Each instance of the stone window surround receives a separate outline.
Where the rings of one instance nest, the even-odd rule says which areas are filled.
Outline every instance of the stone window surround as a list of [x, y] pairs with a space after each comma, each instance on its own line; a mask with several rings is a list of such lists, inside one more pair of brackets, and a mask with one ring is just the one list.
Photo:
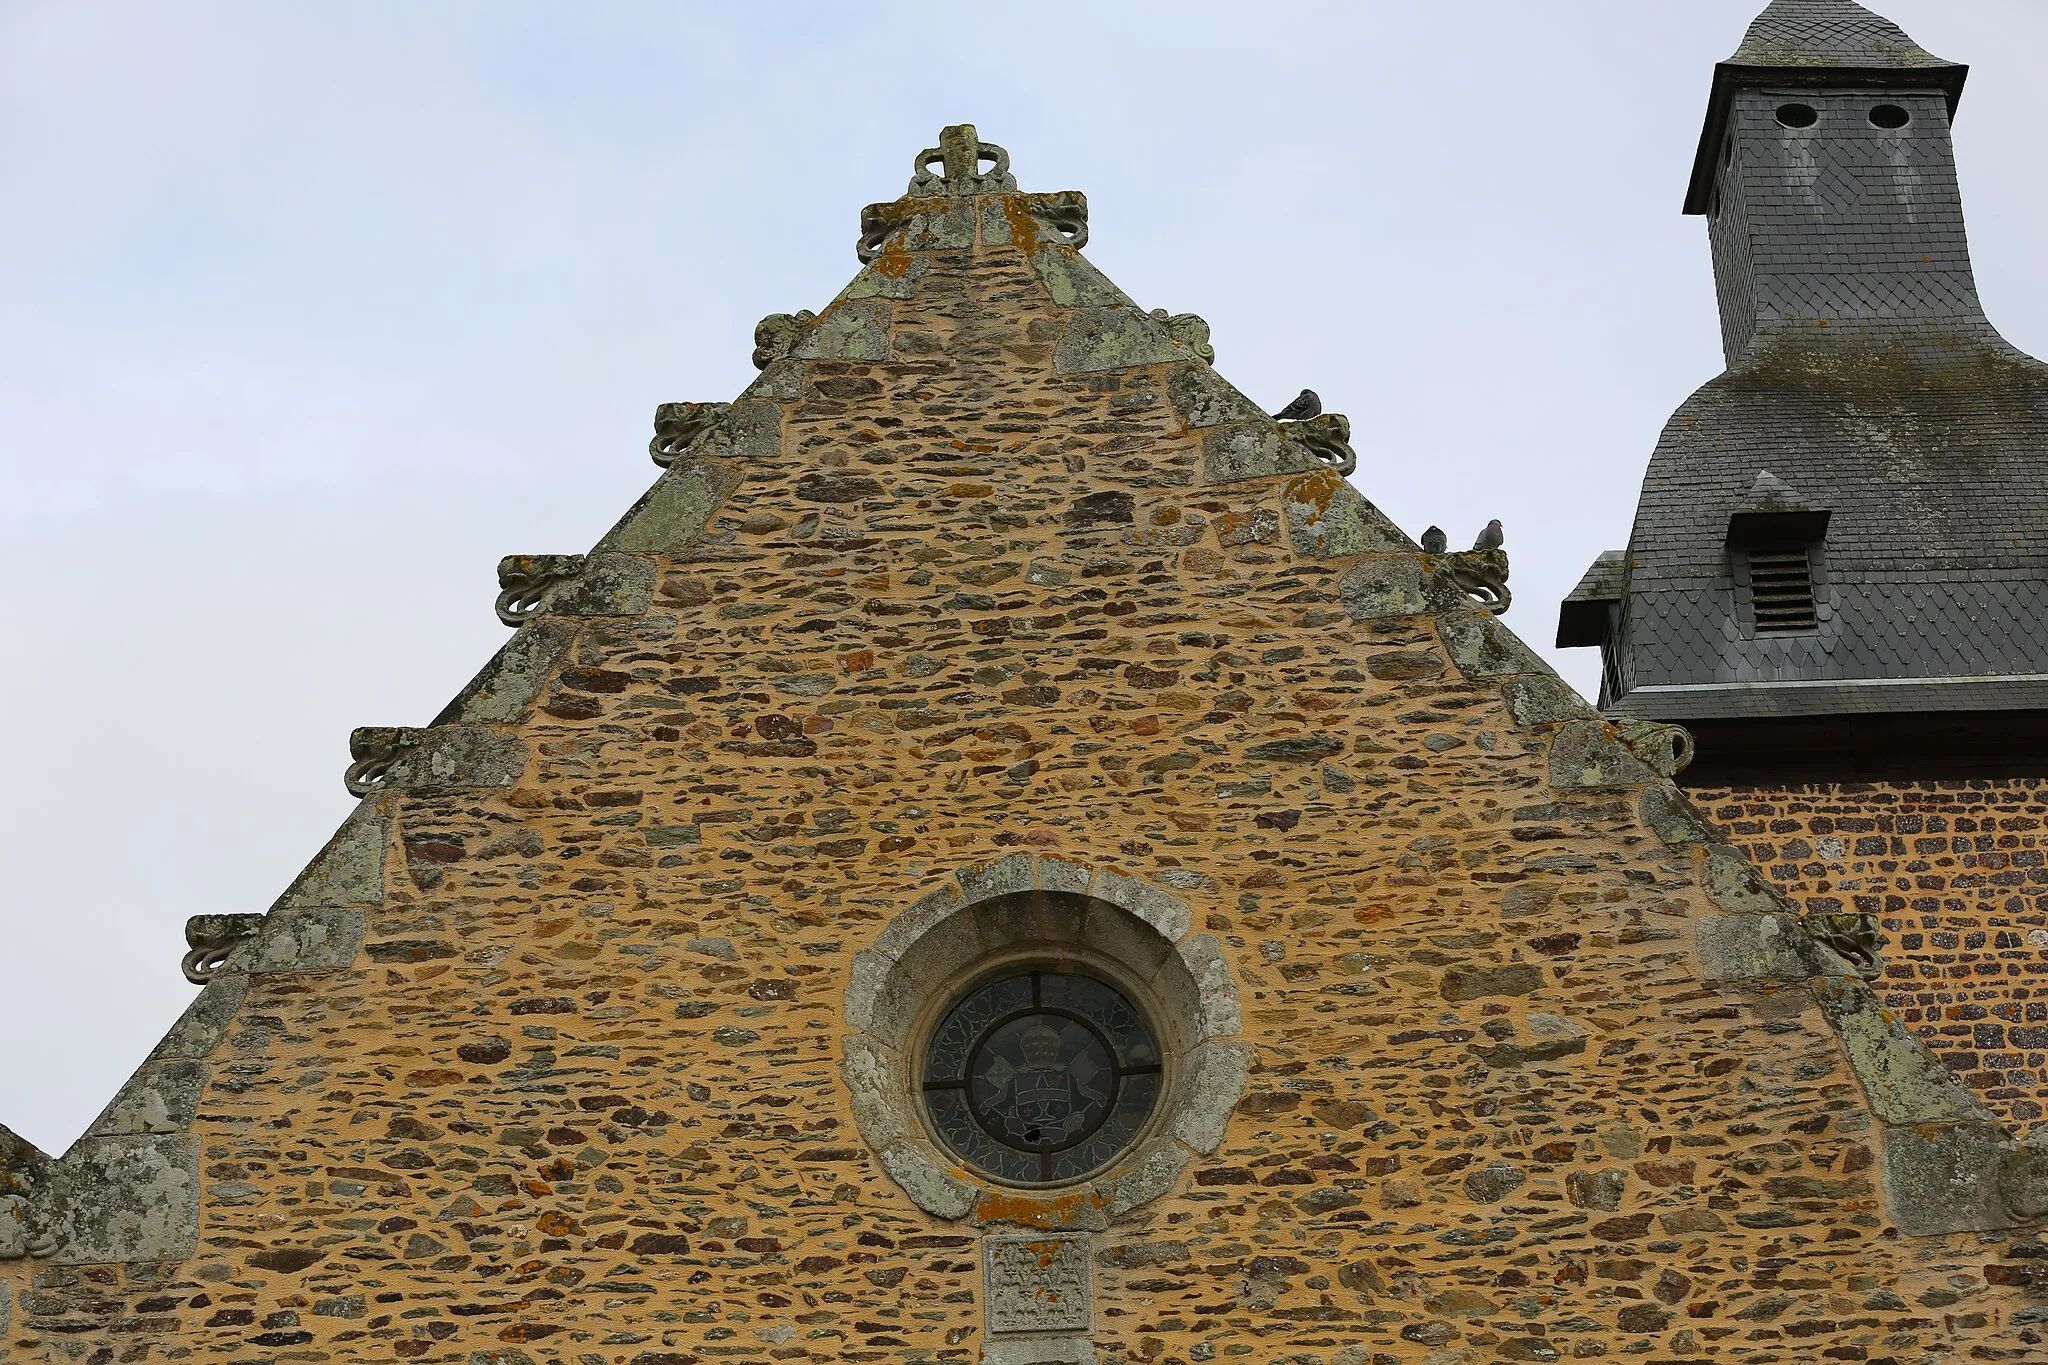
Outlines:
[[[1186, 903], [1136, 878], [1030, 853], [957, 872], [956, 883], [933, 891], [891, 919], [871, 946], [855, 954], [846, 995], [843, 1073], [860, 1133], [890, 1175], [921, 1209], [939, 1218], [985, 1223], [1020, 1222], [1036, 1227], [1100, 1228], [1172, 1188], [1192, 1157], [1214, 1152], [1246, 1084], [1250, 1048], [1242, 1042], [1239, 997], [1216, 938], [1191, 932], [1193, 915]], [[1033, 961], [1093, 969], [1130, 993], [1150, 1017], [1167, 1060], [1167, 1081], [1146, 1132], [1117, 1161], [1088, 1180], [1051, 1188], [1009, 1186], [969, 1169], [946, 1153], [929, 1132], [916, 1079], [924, 1028], [971, 983], [997, 969]]]

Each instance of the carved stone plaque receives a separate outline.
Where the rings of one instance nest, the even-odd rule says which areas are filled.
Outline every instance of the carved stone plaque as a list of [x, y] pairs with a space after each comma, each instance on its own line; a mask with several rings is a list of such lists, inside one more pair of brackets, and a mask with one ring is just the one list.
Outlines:
[[1092, 1281], [1087, 1234], [1023, 1234], [985, 1239], [983, 1252], [987, 1330], [993, 1334], [1036, 1333], [1088, 1334], [1092, 1327]]

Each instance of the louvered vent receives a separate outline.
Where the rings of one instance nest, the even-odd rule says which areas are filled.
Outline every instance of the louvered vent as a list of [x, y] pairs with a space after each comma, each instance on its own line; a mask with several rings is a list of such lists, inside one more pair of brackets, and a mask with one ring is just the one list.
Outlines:
[[1810, 563], [1807, 551], [1801, 549], [1781, 552], [1752, 551], [1748, 555], [1756, 628], [1759, 633], [1781, 633], [1816, 629], [1817, 624]]

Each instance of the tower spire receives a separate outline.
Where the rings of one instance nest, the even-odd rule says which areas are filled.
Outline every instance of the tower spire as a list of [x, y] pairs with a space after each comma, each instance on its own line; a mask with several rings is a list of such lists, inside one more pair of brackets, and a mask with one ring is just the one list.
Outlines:
[[1707, 213], [1735, 94], [1739, 89], [1786, 85], [1808, 88], [1895, 88], [1939, 91], [1946, 96], [1949, 115], [1953, 117], [1969, 68], [1931, 54], [1891, 21], [1849, 0], [1774, 0], [1751, 24], [1736, 52], [1715, 67], [1708, 109], [1683, 211], [1689, 214]]

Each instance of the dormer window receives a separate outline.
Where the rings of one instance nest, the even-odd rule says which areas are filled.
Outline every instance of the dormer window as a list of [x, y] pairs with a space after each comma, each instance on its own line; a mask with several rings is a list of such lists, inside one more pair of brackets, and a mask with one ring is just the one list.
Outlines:
[[1755, 628], [1759, 635], [1813, 630], [1818, 627], [1811, 560], [1806, 547], [1787, 549], [1753, 549], [1746, 551]]
[[1728, 519], [1727, 545], [1735, 581], [1737, 609], [1749, 634], [1760, 636], [1811, 632], [1820, 628], [1823, 613], [1818, 588], [1825, 579], [1819, 555], [1826, 538], [1831, 511], [1812, 502], [1766, 471], [1759, 471], [1746, 495]]

